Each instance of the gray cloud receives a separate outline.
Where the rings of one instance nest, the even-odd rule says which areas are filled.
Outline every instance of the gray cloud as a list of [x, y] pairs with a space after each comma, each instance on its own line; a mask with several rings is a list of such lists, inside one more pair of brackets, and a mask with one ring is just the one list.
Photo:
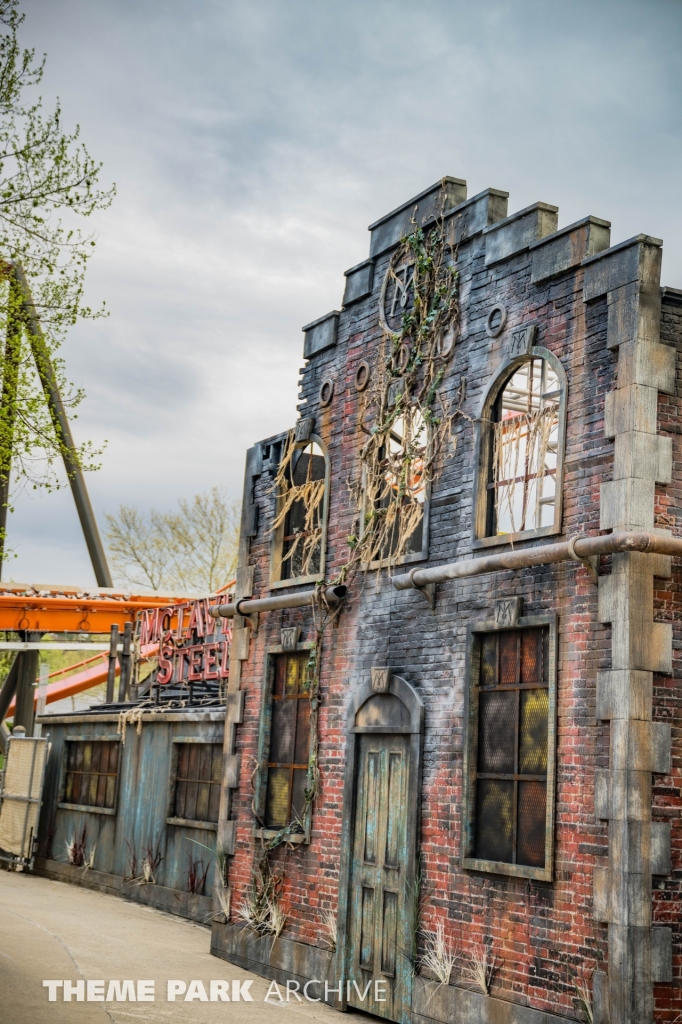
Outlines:
[[[249, 2], [154, 0], [60, 0], [27, 0], [26, 42], [49, 54], [43, 96], [61, 96], [67, 123], [80, 122], [86, 142], [120, 190], [113, 208], [96, 221], [100, 242], [87, 281], [91, 302], [106, 298], [111, 318], [73, 329], [64, 347], [72, 378], [89, 392], [75, 429], [79, 437], [109, 438], [102, 470], [89, 481], [98, 514], [123, 502], [170, 507], [177, 498], [218, 483], [239, 494], [246, 446], [293, 423], [302, 341], [300, 326], [340, 304], [344, 269], [366, 258], [367, 224], [447, 173], [468, 179], [470, 195], [490, 185], [510, 191], [510, 212], [540, 199], [559, 204], [561, 225], [590, 213], [612, 220], [614, 241], [644, 231], [664, 238], [664, 281], [682, 285], [682, 216], [679, 199], [681, 6], [674, 0], [575, 0], [569, 6], [536, 1], [368, 0], [253, 0]], [[90, 583], [92, 576], [68, 495], [20, 500], [9, 527], [21, 557], [9, 569], [13, 576]]]

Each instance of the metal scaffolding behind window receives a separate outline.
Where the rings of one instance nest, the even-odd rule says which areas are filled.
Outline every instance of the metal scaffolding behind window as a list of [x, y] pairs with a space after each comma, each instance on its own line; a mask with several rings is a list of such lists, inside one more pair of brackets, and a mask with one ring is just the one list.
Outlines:
[[66, 741], [66, 769], [64, 786], [63, 803], [107, 809], [114, 809], [116, 798], [116, 785], [119, 767], [119, 755], [120, 743], [116, 741]]
[[267, 829], [280, 829], [299, 821], [301, 833], [305, 831], [305, 792], [307, 785], [310, 750], [310, 700], [309, 651], [275, 654], [272, 688], [269, 751], [267, 758], [267, 777], [264, 814], [264, 824]]
[[511, 872], [532, 877], [547, 877], [551, 867], [551, 838], [553, 817], [554, 753], [554, 714], [555, 692], [552, 681], [554, 660], [553, 644], [548, 626], [482, 633], [474, 638], [472, 693], [470, 697], [467, 762], [468, 768], [467, 790], [468, 836], [464, 866], [480, 868], [488, 863], [503, 871], [502, 865], [510, 865]]
[[506, 535], [550, 526], [554, 523], [557, 481], [557, 459], [559, 439], [559, 405], [561, 393], [557, 376], [545, 358], [531, 358], [520, 365], [508, 380], [497, 401], [491, 426], [492, 436], [491, 478], [488, 483], [489, 501], [489, 534]]

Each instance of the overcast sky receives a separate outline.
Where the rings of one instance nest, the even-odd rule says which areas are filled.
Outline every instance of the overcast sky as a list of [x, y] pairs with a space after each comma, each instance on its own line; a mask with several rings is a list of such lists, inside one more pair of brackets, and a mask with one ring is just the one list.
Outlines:
[[[94, 305], [106, 298], [111, 317], [73, 329], [63, 349], [71, 378], [88, 392], [74, 429], [78, 439], [108, 440], [101, 471], [86, 478], [98, 517], [124, 503], [163, 508], [216, 484], [239, 496], [246, 447], [294, 424], [304, 325], [341, 304], [344, 270], [368, 256], [368, 224], [447, 174], [468, 180], [469, 196], [489, 186], [509, 191], [509, 213], [541, 199], [559, 206], [560, 227], [589, 213], [611, 220], [613, 243], [642, 231], [665, 239], [663, 284], [682, 288], [682, 95], [682, 3], [678, 0], [475, 0], [93, 0], [24, 0], [23, 42], [49, 55], [41, 92], [48, 107], [59, 95], [67, 128], [80, 123], [83, 139], [119, 192], [112, 209], [97, 217], [98, 247], [88, 273], [88, 297]], [[18, 581], [92, 584], [93, 576], [69, 491], [59, 494], [20, 497], [8, 528], [19, 557], [4, 572]]]

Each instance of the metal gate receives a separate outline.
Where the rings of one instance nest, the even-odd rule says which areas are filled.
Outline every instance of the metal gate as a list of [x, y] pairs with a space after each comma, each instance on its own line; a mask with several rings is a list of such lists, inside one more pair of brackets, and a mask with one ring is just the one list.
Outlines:
[[0, 860], [28, 867], [32, 866], [36, 839], [46, 763], [50, 745], [47, 739], [35, 737], [11, 737], [7, 745], [6, 762], [0, 789]]

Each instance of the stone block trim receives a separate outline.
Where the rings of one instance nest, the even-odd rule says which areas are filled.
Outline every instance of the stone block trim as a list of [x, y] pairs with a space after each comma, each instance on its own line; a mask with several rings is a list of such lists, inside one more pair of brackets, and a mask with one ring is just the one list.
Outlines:
[[483, 233], [486, 243], [485, 265], [488, 266], [499, 262], [527, 248], [539, 239], [556, 232], [558, 217], [558, 208], [542, 202], [538, 202], [485, 229]]
[[[377, 257], [395, 246], [404, 235], [410, 234], [413, 216], [419, 226], [423, 225], [440, 212], [445, 212], [463, 203], [467, 197], [466, 181], [448, 176], [443, 179], [388, 214], [368, 226], [371, 233], [370, 258]], [[445, 202], [441, 209], [441, 194], [445, 191]]]
[[[652, 925], [652, 875], [670, 870], [670, 833], [651, 821], [652, 773], [667, 774], [671, 767], [671, 735], [669, 723], [652, 721], [653, 673], [672, 672], [672, 625], [654, 621], [654, 577], [659, 573], [670, 576], [670, 565], [622, 554], [613, 558], [612, 575], [599, 579], [599, 618], [611, 625], [611, 669], [598, 674], [596, 715], [610, 721], [609, 767], [595, 774], [595, 818], [608, 820], [608, 865], [596, 867], [593, 876], [593, 907], [595, 920], [608, 923], [608, 976], [595, 981], [595, 1019], [604, 1024], [648, 1024], [653, 1021], [653, 984], [671, 974], [672, 966]], [[676, 350], [661, 343], [660, 240], [640, 236], [583, 261], [585, 302], [607, 298], [607, 348], [618, 353], [617, 388], [605, 399], [604, 436], [614, 439], [613, 479], [601, 485], [600, 525], [602, 529], [651, 530], [656, 526], [656, 486], [667, 486], [673, 479], [672, 439], [657, 434], [658, 393], [671, 394], [675, 391]]]
[[609, 248], [610, 240], [610, 222], [589, 216], [533, 243], [529, 248], [533, 255], [531, 281], [535, 284], [556, 276], [579, 265], [584, 259]]

